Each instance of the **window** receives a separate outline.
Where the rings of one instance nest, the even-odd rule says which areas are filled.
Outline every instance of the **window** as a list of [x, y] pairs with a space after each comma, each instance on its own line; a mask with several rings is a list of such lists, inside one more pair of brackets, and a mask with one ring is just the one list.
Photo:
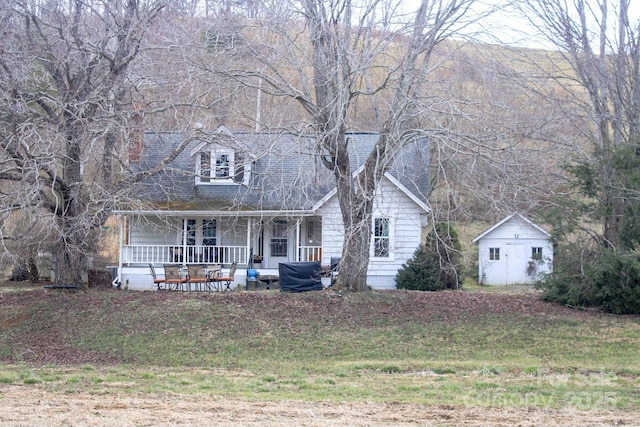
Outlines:
[[[233, 152], [226, 150], [217, 150], [199, 152], [199, 159], [196, 167], [197, 183], [212, 183], [229, 182], [232, 178], [236, 179], [235, 172], [235, 157]], [[243, 180], [243, 169], [240, 173], [240, 179]]]
[[389, 218], [374, 218], [373, 237], [373, 243], [374, 247], [373, 256], [376, 257], [389, 257], [390, 240], [389, 223]]
[[499, 261], [500, 259], [500, 248], [489, 248], [489, 260], [492, 261]]
[[542, 260], [542, 252], [543, 248], [541, 247], [532, 247], [531, 258], [534, 260]]
[[287, 220], [277, 220], [273, 222], [272, 232], [272, 236], [270, 244], [271, 252], [271, 257], [284, 257], [288, 256]]
[[[182, 223], [180, 245], [187, 245], [187, 260], [192, 261], [193, 259], [196, 242], [197, 222], [195, 219], [185, 219]], [[170, 257], [172, 261], [176, 263], [184, 261], [184, 248], [180, 247], [181, 248], [170, 248]]]
[[199, 173], [200, 177], [199, 178], [200, 182], [210, 182], [211, 170], [211, 152], [202, 152], [200, 155], [200, 169]]
[[215, 154], [215, 168], [213, 176], [217, 179], [224, 178], [230, 178], [230, 171], [232, 163], [232, 156], [229, 154]]
[[196, 244], [196, 220], [194, 219], [187, 219], [186, 222], [186, 245], [189, 246], [195, 246]]
[[307, 234], [306, 245], [312, 246], [315, 245], [317, 246], [320, 245], [322, 240], [321, 235], [321, 224], [314, 221], [308, 221], [306, 225], [307, 229]]
[[216, 220], [203, 220], [203, 246], [215, 246], [217, 241], [216, 239], [217, 233], [217, 224]]
[[214, 262], [218, 263], [223, 255], [222, 251], [223, 249], [217, 246], [217, 221], [214, 219], [184, 219], [182, 225], [182, 237], [180, 245], [185, 245], [185, 248], [172, 249], [172, 256], [173, 262], [183, 262], [185, 258], [184, 253], [186, 249], [186, 260], [189, 262]]
[[202, 220], [202, 233], [199, 232], [200, 226], [200, 220], [194, 219], [186, 219], [184, 224], [186, 235], [186, 241], [183, 240], [187, 246], [191, 246], [200, 245], [199, 241], [204, 246], [215, 246], [217, 243], [217, 221], [214, 219], [206, 220]]

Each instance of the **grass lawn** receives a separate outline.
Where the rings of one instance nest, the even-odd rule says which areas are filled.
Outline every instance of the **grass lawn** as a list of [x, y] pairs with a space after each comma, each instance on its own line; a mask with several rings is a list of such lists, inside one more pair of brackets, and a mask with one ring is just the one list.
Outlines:
[[106, 291], [72, 294], [37, 290], [1, 293], [0, 305], [0, 385], [13, 385], [64, 394], [84, 393], [137, 395], [164, 393], [264, 401], [387, 403], [418, 405], [451, 405], [459, 407], [558, 409], [571, 408], [581, 411], [621, 411], [632, 414], [640, 410], [640, 317], [616, 316], [575, 310], [540, 301], [534, 292], [512, 288], [508, 292], [476, 288], [464, 291], [431, 293], [396, 291], [345, 295], [323, 292], [284, 294], [276, 292], [237, 292], [217, 294]]

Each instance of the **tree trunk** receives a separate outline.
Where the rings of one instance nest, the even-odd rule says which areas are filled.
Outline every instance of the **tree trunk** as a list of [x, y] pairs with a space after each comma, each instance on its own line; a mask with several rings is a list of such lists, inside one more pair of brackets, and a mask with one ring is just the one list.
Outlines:
[[[243, 67], [223, 73], [235, 80], [244, 80], [249, 87], [256, 88], [255, 77], [259, 77], [275, 97], [286, 96], [298, 102], [311, 117], [310, 125], [299, 127], [295, 119], [290, 123], [299, 133], [301, 129], [312, 129], [317, 142], [319, 159], [334, 175], [343, 224], [344, 239], [339, 281], [348, 289], [356, 291], [366, 290], [372, 234], [373, 197], [384, 174], [392, 166], [393, 158], [405, 144], [410, 142], [413, 129], [420, 134], [426, 131], [415, 119], [427, 114], [423, 102], [428, 96], [423, 91], [427, 76], [435, 67], [429, 62], [434, 47], [457, 31], [455, 23], [466, 15], [475, 0], [444, 0], [436, 2], [422, 0], [414, 13], [399, 10], [397, 2], [374, 2], [364, 4], [350, 0], [331, 2], [319, 0], [305, 0], [295, 4], [291, 15], [302, 14], [306, 27], [289, 32], [288, 25], [282, 26], [282, 17], [276, 16], [274, 27], [267, 26], [265, 30], [273, 32], [274, 47], [283, 51], [257, 49], [253, 40], [245, 43], [247, 55], [260, 57], [263, 71], [249, 72]], [[355, 177], [349, 154], [363, 147], [350, 151], [346, 137], [346, 129], [357, 131], [375, 131], [381, 137]], [[371, 105], [375, 118], [362, 126], [356, 124], [361, 109]], [[285, 55], [293, 74], [280, 70], [280, 55]], [[303, 32], [311, 47], [301, 49], [298, 30]], [[302, 54], [290, 55], [288, 47]], [[263, 93], [270, 93], [260, 86]]]
[[57, 256], [55, 268], [55, 285], [66, 285], [77, 286], [86, 291], [88, 287], [88, 274], [87, 256], [81, 249], [82, 242], [76, 241], [79, 233], [72, 231], [67, 231], [67, 238], [60, 241]]
[[370, 254], [372, 203], [366, 201], [365, 197], [358, 195], [354, 190], [353, 180], [349, 178], [337, 180], [337, 193], [341, 210], [344, 227], [344, 237], [341, 262], [339, 272], [339, 281], [346, 289], [357, 292], [367, 290], [367, 273]]
[[81, 164], [81, 148], [80, 143], [83, 130], [80, 125], [71, 125], [72, 129], [67, 132], [66, 141], [66, 155], [63, 162], [63, 177], [66, 185], [61, 191], [64, 202], [63, 209], [59, 214], [59, 221], [62, 232], [58, 250], [55, 276], [57, 285], [66, 285], [79, 286], [84, 290], [88, 288], [87, 277], [87, 256], [85, 252], [88, 224], [82, 218], [87, 208], [82, 204], [83, 197], [82, 190], [83, 186]]

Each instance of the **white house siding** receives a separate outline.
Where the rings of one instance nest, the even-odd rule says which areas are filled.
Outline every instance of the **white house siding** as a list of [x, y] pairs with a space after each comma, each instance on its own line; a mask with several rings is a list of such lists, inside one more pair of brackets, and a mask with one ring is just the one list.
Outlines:
[[[424, 210], [388, 180], [384, 177], [377, 191], [373, 209], [373, 216], [383, 216], [391, 219], [391, 258], [371, 258], [368, 269], [367, 283], [374, 289], [396, 289], [395, 277], [402, 264], [412, 257], [416, 249], [421, 243], [421, 221]], [[322, 226], [323, 246], [323, 265], [329, 265], [331, 256], [341, 256], [344, 231], [337, 196], [334, 196], [323, 205], [320, 212], [323, 216]]]
[[243, 218], [222, 218], [217, 220], [218, 235], [220, 239], [219, 245], [234, 246], [243, 246], [247, 244], [247, 220]]
[[181, 227], [179, 220], [175, 218], [171, 218], [167, 220], [154, 217], [148, 217], [132, 223], [129, 228], [129, 240], [130, 244], [143, 245], [159, 245], [178, 244]]
[[[542, 275], [551, 271], [553, 254], [553, 247], [547, 236], [543, 232], [517, 216], [509, 220], [478, 240], [479, 252], [479, 282], [486, 285], [501, 285], [530, 284], [540, 279]], [[527, 272], [531, 258], [533, 246], [542, 248], [542, 262], [534, 262], [535, 270], [531, 275]], [[500, 260], [490, 260], [490, 248], [498, 248], [500, 252]]]

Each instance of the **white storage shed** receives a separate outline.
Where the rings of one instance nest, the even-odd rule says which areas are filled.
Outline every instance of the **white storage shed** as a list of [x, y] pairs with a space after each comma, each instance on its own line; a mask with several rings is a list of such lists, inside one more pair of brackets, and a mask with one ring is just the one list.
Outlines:
[[479, 283], [485, 285], [503, 285], [530, 284], [540, 279], [543, 275], [551, 272], [553, 264], [553, 249], [549, 233], [519, 213], [514, 213], [494, 225], [473, 239], [473, 243], [479, 246], [478, 266], [479, 264]]

